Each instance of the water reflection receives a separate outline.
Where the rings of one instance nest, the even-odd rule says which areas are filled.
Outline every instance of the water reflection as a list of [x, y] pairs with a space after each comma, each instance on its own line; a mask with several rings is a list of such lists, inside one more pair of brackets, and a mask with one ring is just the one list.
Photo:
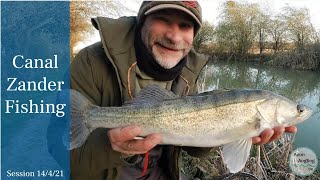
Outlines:
[[320, 135], [319, 131], [320, 123], [320, 72], [300, 71], [276, 68], [257, 64], [238, 62], [228, 64], [223, 62], [211, 62], [207, 66], [205, 71], [200, 78], [200, 82], [202, 82], [202, 91], [226, 88], [248, 88], [269, 90], [289, 98], [290, 99], [307, 105], [312, 108], [314, 112], [308, 121], [298, 125], [298, 131], [294, 145], [297, 147], [308, 147], [315, 151], [319, 159], [320, 157]]
[[[313, 72], [307, 71], [298, 71], [281, 69], [269, 67], [270, 66], [257, 65], [246, 63], [235, 63], [229, 64], [221, 62], [216, 62], [208, 64], [206, 71], [205, 84], [205, 89], [210, 89], [208, 90], [223, 88], [248, 88], [263, 89], [272, 91], [287, 97], [293, 100], [300, 100], [308, 93], [319, 94], [320, 88], [320, 73]], [[204, 78], [204, 72], [202, 78]]]

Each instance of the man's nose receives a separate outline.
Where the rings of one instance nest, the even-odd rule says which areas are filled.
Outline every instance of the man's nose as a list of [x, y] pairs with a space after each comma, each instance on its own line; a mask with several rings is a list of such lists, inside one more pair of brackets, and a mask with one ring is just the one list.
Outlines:
[[170, 25], [166, 34], [167, 38], [171, 40], [173, 44], [174, 43], [175, 44], [181, 41], [182, 39], [182, 35], [181, 30], [179, 24], [175, 23], [174, 23], [170, 24]]

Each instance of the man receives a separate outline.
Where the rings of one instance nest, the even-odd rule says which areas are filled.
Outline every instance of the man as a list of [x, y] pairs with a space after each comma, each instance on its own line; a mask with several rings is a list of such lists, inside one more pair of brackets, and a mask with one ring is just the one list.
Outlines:
[[[197, 80], [200, 72], [207, 62], [205, 57], [196, 53], [191, 49], [193, 40], [200, 28], [202, 21], [201, 8], [197, 1], [151, 1], [142, 3], [137, 17], [125, 17], [117, 19], [97, 18], [93, 20], [93, 25], [100, 31], [101, 41], [80, 51], [71, 64], [71, 87], [82, 93], [93, 103], [100, 106], [121, 106], [124, 102], [134, 98], [140, 90], [151, 84], [155, 84], [172, 91], [178, 95], [189, 95], [197, 93]], [[161, 141], [161, 136], [157, 134], [152, 134], [142, 139], [134, 139], [142, 131], [137, 125], [112, 129], [98, 129], [92, 132], [86, 143], [79, 148], [72, 150], [70, 155], [71, 163], [71, 179], [92, 179], [96, 180], [105, 179], [178, 179], [183, 176], [180, 172], [181, 164], [180, 147], [170, 146], [157, 146]], [[260, 137], [254, 137], [253, 142], [257, 144], [263, 144], [276, 139], [285, 131], [284, 127], [279, 127], [272, 130], [265, 130]], [[193, 156], [204, 156], [209, 152], [208, 148], [186, 148], [182, 148]], [[296, 131], [295, 127], [290, 127], [286, 131], [292, 132]]]

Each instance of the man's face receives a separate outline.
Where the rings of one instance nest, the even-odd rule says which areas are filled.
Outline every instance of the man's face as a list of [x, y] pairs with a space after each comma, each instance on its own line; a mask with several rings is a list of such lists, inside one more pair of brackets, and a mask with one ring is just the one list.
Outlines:
[[141, 35], [143, 43], [145, 44], [148, 50], [153, 56], [154, 58], [163, 68], [168, 69], [172, 68], [178, 64], [181, 59], [186, 56], [191, 49], [194, 35], [194, 25], [192, 19], [186, 14], [182, 12], [176, 10], [172, 10], [161, 10], [147, 16], [141, 30]]

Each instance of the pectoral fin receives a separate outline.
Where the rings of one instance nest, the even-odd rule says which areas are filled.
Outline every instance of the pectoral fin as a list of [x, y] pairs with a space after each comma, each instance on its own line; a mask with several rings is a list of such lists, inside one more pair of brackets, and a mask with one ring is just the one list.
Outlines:
[[223, 153], [224, 161], [231, 173], [235, 173], [243, 169], [250, 154], [251, 147], [252, 143], [252, 139], [250, 138], [248, 139], [246, 139], [230, 143], [223, 146]]

